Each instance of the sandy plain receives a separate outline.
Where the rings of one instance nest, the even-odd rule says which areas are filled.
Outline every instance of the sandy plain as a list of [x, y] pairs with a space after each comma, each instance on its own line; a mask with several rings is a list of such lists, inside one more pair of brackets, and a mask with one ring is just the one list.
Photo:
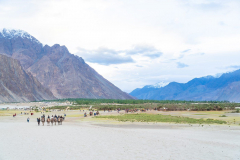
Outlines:
[[[89, 117], [83, 118], [83, 112], [77, 111], [59, 111], [44, 113], [47, 115], [61, 114], [66, 113], [67, 115], [63, 125], [37, 126], [36, 118], [41, 116], [41, 113], [34, 113], [33, 116], [21, 114], [18, 110], [16, 117], [8, 116], [15, 112], [10, 110], [7, 116], [5, 111], [0, 114], [5, 115], [0, 117], [0, 136], [1, 140], [0, 147], [0, 160], [19, 159], [19, 160], [44, 159], [132, 159], [209, 159], [240, 159], [240, 127], [238, 124], [222, 125], [204, 125], [203, 127], [197, 124], [192, 125], [186, 124], [152, 123], [122, 122], [106, 119], [97, 119]], [[181, 112], [182, 115], [189, 116], [206, 116], [206, 113], [189, 113]], [[100, 114], [117, 114], [117, 112], [100, 112]], [[208, 113], [217, 118], [220, 113]], [[171, 114], [179, 115], [179, 112], [168, 113], [161, 114]], [[30, 117], [30, 122], [27, 124], [27, 117]], [[234, 119], [239, 118], [236, 113]], [[231, 117], [225, 117], [231, 121]]]

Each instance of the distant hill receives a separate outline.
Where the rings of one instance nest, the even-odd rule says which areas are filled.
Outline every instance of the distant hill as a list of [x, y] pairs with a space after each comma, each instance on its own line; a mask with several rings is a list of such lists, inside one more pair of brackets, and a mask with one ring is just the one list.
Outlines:
[[75, 55], [71, 54], [65, 46], [61, 46], [57, 44], [50, 46], [46, 45], [44, 46], [35, 38], [26, 32], [21, 30], [13, 30], [3, 29], [0, 33], [0, 54], [13, 58], [19, 61], [25, 71], [31, 73], [42, 85], [44, 87], [50, 90], [56, 98], [62, 99], [65, 98], [91, 98], [114, 99], [133, 99], [133, 97], [126, 93], [122, 91], [114, 85], [99, 74], [85, 62], [82, 58]]
[[222, 101], [226, 100], [231, 101], [240, 102], [240, 70], [236, 70], [236, 71], [229, 73], [222, 74], [220, 77], [216, 78], [212, 76], [203, 77], [199, 78], [195, 78], [190, 81], [186, 83], [182, 83], [172, 82], [165, 87], [157, 88], [146, 86], [140, 89], [138, 88], [133, 91], [129, 94], [139, 99], [165, 100], [194, 100], [198, 101], [207, 100], [207, 101], [214, 100]]

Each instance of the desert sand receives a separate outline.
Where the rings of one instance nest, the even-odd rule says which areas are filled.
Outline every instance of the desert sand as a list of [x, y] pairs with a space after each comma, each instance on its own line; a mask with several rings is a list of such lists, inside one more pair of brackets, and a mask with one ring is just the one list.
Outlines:
[[[15, 118], [11, 116], [0, 116], [0, 134], [1, 138], [0, 149], [0, 160], [19, 159], [17, 160], [48, 159], [132, 159], [203, 159], [240, 159], [240, 126], [216, 125], [207, 125], [201, 126], [197, 125], [160, 123], [156, 124], [152, 123], [132, 123], [128, 122], [122, 123], [110, 120], [100, 120], [92, 118], [82, 118], [83, 112], [68, 111], [66, 119], [62, 125], [46, 126], [38, 126], [36, 120], [42, 113], [38, 113], [33, 116], [17, 114]], [[30, 116], [30, 121], [28, 124], [26, 118]], [[58, 112], [59, 115], [64, 112]], [[102, 112], [100, 114], [109, 114]], [[48, 113], [51, 115], [56, 113]]]

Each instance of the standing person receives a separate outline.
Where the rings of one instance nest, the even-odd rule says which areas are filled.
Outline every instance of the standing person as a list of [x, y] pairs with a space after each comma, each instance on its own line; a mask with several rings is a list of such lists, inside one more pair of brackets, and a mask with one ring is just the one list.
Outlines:
[[38, 126], [40, 125], [40, 118], [37, 118]]
[[27, 121], [29, 123], [30, 118], [28, 116]]

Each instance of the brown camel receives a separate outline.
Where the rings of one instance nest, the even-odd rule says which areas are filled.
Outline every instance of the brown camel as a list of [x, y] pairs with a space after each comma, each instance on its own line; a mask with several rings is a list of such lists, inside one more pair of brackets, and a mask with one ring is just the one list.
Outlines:
[[51, 118], [51, 123], [53, 126], [54, 119], [55, 118]]
[[61, 118], [59, 116], [58, 121], [58, 126], [60, 124]]
[[55, 125], [56, 125], [57, 120], [56, 116], [54, 119]]
[[47, 118], [47, 123], [49, 126], [50, 122], [50, 118]]
[[45, 118], [43, 116], [41, 119], [43, 125], [44, 127]]

